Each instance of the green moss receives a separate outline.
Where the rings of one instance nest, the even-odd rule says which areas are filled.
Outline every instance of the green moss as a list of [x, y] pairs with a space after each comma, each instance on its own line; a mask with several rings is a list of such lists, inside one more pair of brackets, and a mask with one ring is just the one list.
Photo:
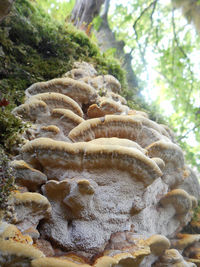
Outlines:
[[0, 149], [0, 209], [5, 209], [5, 208], [7, 204], [7, 200], [10, 194], [11, 190], [12, 190], [15, 188], [14, 183], [14, 175], [13, 171], [9, 166], [9, 159], [1, 148]]
[[20, 134], [21, 133], [22, 133], [25, 128], [25, 126], [20, 119], [16, 118], [10, 111], [9, 109], [5, 108], [0, 108], [0, 148], [3, 149], [3, 148], [8, 152], [13, 152], [17, 144], [21, 143]]
[[1, 80], [0, 85], [0, 91], [5, 94], [9, 92], [9, 99], [11, 103], [19, 105], [23, 99], [23, 93], [25, 89], [33, 83], [44, 80], [48, 80], [59, 76], [71, 69], [74, 61], [84, 60], [93, 63], [97, 68], [99, 74], [104, 74], [108, 73], [114, 75], [125, 87], [125, 76], [118, 62], [113, 59], [101, 54], [96, 44], [91, 41], [85, 33], [76, 29], [71, 25], [62, 25], [55, 21], [37, 5], [37, 3], [26, 0], [16, 0], [11, 13], [3, 22], [0, 29], [0, 76]]
[[[126, 86], [124, 73], [121, 68], [119, 62], [111, 57], [109, 57], [105, 54], [102, 55], [96, 44], [90, 40], [88, 36], [83, 32], [78, 30], [70, 24], [62, 25], [58, 22], [54, 20], [38, 6], [36, 2], [32, 2], [28, 0], [16, 0], [9, 16], [1, 22], [0, 33], [0, 99], [5, 98], [10, 102], [9, 106], [5, 109], [0, 111], [0, 137], [1, 139], [0, 144], [9, 153], [13, 144], [11, 140], [18, 142], [14, 136], [24, 128], [20, 123], [10, 112], [16, 105], [20, 105], [23, 102], [25, 89], [35, 82], [48, 80], [56, 77], [60, 77], [66, 72], [72, 69], [74, 61], [83, 61], [91, 62], [96, 67], [99, 74], [112, 74], [119, 80], [124, 87]], [[6, 119], [9, 118], [10, 122]]]
[[[182, 233], [197, 234], [199, 234], [199, 229], [193, 226], [189, 223], [189, 224], [185, 226], [182, 230]], [[193, 211], [194, 212], [193, 215], [191, 222], [192, 221], [196, 222], [199, 221], [200, 207], [200, 201], [198, 201], [198, 205], [197, 206]]]

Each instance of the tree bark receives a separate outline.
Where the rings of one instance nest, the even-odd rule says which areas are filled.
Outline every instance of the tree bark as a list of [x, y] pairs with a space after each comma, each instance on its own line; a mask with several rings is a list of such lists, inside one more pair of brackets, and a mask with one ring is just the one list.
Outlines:
[[121, 41], [117, 41], [114, 34], [110, 28], [108, 22], [108, 13], [110, 4], [110, 0], [77, 0], [71, 14], [71, 20], [74, 25], [80, 29], [87, 31], [88, 25], [92, 22], [93, 18], [99, 14], [101, 6], [105, 1], [104, 9], [101, 15], [102, 22], [100, 27], [96, 35], [98, 40], [99, 45], [102, 51], [106, 51], [107, 49], [114, 48], [116, 49], [116, 54], [121, 63], [121, 66], [125, 69], [128, 86], [128, 89], [138, 91], [139, 89], [137, 78], [132, 68], [132, 58], [131, 54], [126, 54], [124, 51], [125, 42]]
[[105, 0], [76, 0], [76, 2], [71, 14], [71, 20], [74, 25], [79, 28], [83, 29], [87, 29], [88, 25], [92, 22], [93, 18], [99, 14], [100, 10], [101, 7]]
[[134, 88], [137, 92], [139, 87], [138, 84], [137, 78], [132, 68], [132, 55], [124, 52], [124, 48], [125, 44], [124, 41], [117, 41], [115, 37], [115, 35], [110, 28], [108, 22], [108, 14], [110, 2], [110, 0], [106, 0], [105, 3], [104, 9], [101, 16], [102, 22], [100, 27], [97, 33], [98, 42], [100, 47], [102, 51], [106, 51], [107, 49], [114, 48], [116, 49], [116, 53], [117, 57], [120, 61], [122, 66], [125, 70], [126, 72], [126, 76], [128, 85], [128, 89], [132, 89]]

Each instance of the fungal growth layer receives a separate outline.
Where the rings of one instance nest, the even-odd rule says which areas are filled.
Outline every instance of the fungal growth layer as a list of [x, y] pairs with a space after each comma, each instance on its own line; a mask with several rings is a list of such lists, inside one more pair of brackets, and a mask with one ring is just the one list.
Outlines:
[[[22, 120], [32, 124], [23, 135], [24, 145], [19, 149], [19, 153], [10, 164], [15, 172], [15, 179], [18, 189], [13, 192], [8, 202], [8, 209], [4, 212], [0, 226], [0, 266], [28, 266], [37, 267], [53, 266], [80, 267], [93, 266], [97, 267], [122, 266], [196, 266], [191, 256], [185, 257], [182, 253], [186, 247], [200, 240], [199, 236], [177, 235], [191, 219], [199, 197], [199, 185], [196, 177], [185, 164], [182, 150], [174, 141], [174, 135], [168, 127], [150, 120], [145, 112], [129, 109], [124, 98], [119, 95], [121, 87], [116, 78], [109, 75], [99, 76], [93, 66], [84, 62], [75, 63], [74, 69], [60, 78], [34, 84], [26, 90], [26, 100], [24, 104], [14, 109], [13, 113]], [[192, 178], [194, 186], [189, 182]]]

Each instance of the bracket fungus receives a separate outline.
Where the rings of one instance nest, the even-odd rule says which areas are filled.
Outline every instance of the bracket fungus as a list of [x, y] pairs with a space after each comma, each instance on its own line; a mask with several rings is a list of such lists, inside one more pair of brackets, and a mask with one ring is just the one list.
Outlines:
[[7, 240], [0, 240], [0, 265], [3, 266], [18, 266], [29, 267], [32, 260], [39, 258], [44, 257], [44, 254], [39, 250], [35, 248], [32, 245], [15, 242]]
[[146, 244], [150, 247], [151, 252], [155, 255], [162, 255], [164, 251], [170, 248], [170, 242], [165, 236], [159, 235], [154, 235], [152, 236], [146, 240]]
[[38, 189], [40, 185], [44, 184], [47, 180], [47, 178], [45, 174], [33, 168], [28, 164], [22, 160], [14, 160], [16, 161], [12, 161], [10, 165], [14, 169], [15, 173], [15, 180], [17, 184], [23, 186], [27, 187], [30, 191], [35, 191]]
[[81, 117], [83, 116], [83, 113], [79, 105], [71, 98], [63, 94], [57, 93], [43, 93], [35, 95], [28, 100], [30, 101], [33, 99], [37, 99], [42, 101], [46, 103], [50, 109], [51, 110], [60, 108], [67, 109], [68, 109], [72, 111], [76, 114]]
[[190, 195], [185, 191], [181, 189], [174, 189], [164, 196], [160, 201], [161, 205], [163, 206], [172, 205], [176, 211], [176, 215], [179, 215], [188, 213], [188, 211], [192, 209], [192, 201]]
[[75, 127], [81, 123], [84, 122], [84, 119], [76, 114], [70, 110], [66, 109], [53, 109], [51, 116], [51, 119], [54, 124], [58, 126], [62, 129], [64, 135], [68, 135], [69, 132]]
[[191, 168], [187, 167], [186, 166], [185, 173], [183, 183], [182, 183], [177, 187], [184, 190], [195, 197], [197, 198], [195, 199], [200, 199], [200, 186], [199, 182], [195, 173]]
[[91, 144], [102, 145], [104, 146], [109, 145], [117, 145], [131, 148], [135, 148], [142, 152], [144, 154], [146, 154], [147, 151], [144, 149], [137, 143], [128, 139], [125, 139], [113, 137], [111, 138], [102, 138], [94, 139], [88, 142]]
[[[73, 70], [65, 74], [65, 78], [59, 78], [34, 84], [26, 90], [26, 102], [12, 111], [24, 121], [33, 122], [23, 135], [26, 142], [19, 150], [19, 155], [13, 157], [11, 166], [15, 171], [16, 183], [21, 191], [13, 192], [8, 200], [9, 216], [3, 216], [0, 226], [0, 265], [5, 266], [60, 267], [91, 266], [96, 267], [194, 266], [194, 264], [185, 260], [180, 253], [185, 257], [190, 254], [189, 261], [198, 261], [190, 256], [194, 250], [196, 258], [200, 255], [197, 246], [190, 250], [185, 245], [199, 243], [199, 236], [176, 236], [192, 218], [192, 209], [195, 208], [200, 197], [198, 181], [194, 173], [189, 171], [185, 164], [182, 150], [174, 141], [173, 133], [167, 126], [158, 124], [148, 118], [148, 114], [143, 111], [130, 110], [124, 98], [119, 95], [121, 86], [115, 77], [108, 75], [100, 76], [91, 64], [84, 62], [76, 62]], [[170, 241], [179, 251], [170, 248]]]
[[127, 109], [126, 105], [125, 107], [113, 100], [109, 99], [104, 99], [104, 98], [97, 104], [92, 104], [88, 109], [87, 114], [89, 118], [103, 117], [104, 116], [110, 114], [121, 114], [126, 112], [127, 114]]
[[181, 233], [177, 234], [177, 236], [178, 239], [176, 239], [172, 242], [172, 246], [177, 249], [184, 249], [190, 246], [196, 242], [199, 242], [200, 240], [200, 234], [184, 234]]
[[118, 103], [122, 104], [123, 105], [127, 105], [127, 100], [125, 98], [118, 94], [111, 92], [107, 92], [106, 95], [106, 97], [110, 99], [110, 98]]
[[51, 211], [51, 207], [49, 202], [47, 198], [42, 195], [38, 193], [24, 192], [26, 193], [14, 193], [13, 196], [12, 202], [9, 204], [12, 204], [14, 208], [14, 215], [13, 219], [11, 219], [20, 230], [23, 231], [31, 227], [36, 228], [40, 220], [44, 218], [49, 216]]
[[29, 102], [21, 105], [22, 106], [17, 107], [13, 110], [13, 114], [17, 115], [17, 116], [21, 117], [25, 120], [34, 121], [36, 121], [37, 118], [43, 116], [44, 114], [48, 114], [48, 107], [45, 102], [40, 100], [35, 99], [31, 99], [33, 100]]
[[178, 251], [179, 250], [173, 249], [168, 249], [170, 250], [166, 250], [165, 252], [153, 266], [156, 267], [160, 267], [164, 266], [169, 267], [195, 267], [196, 265], [192, 263], [185, 261], [184, 259]]
[[97, 98], [97, 94], [94, 88], [88, 84], [84, 83], [86, 82], [74, 80], [70, 78], [58, 78], [45, 82], [39, 82], [32, 85], [26, 90], [27, 97], [30, 95], [35, 95], [43, 93], [53, 92], [56, 93], [60, 93], [72, 98], [73, 99], [77, 102], [82, 104], [86, 104], [90, 103], [95, 102], [96, 98]]
[[72, 169], [88, 170], [98, 168], [102, 169], [113, 168], [128, 172], [135, 178], [147, 185], [153, 182], [156, 178], [160, 177], [162, 173], [157, 164], [152, 160], [146, 156], [139, 150], [136, 148], [132, 148], [114, 145], [105, 146], [99, 145], [95, 145], [85, 142], [73, 143], [69, 143], [62, 141], [56, 141], [49, 138], [39, 138], [25, 144], [22, 148], [23, 159], [32, 164], [37, 166], [38, 164], [43, 167], [43, 169], [51, 167], [64, 168], [69, 170]]
[[38, 249], [33, 246], [33, 242], [32, 238], [28, 235], [23, 235], [16, 226], [2, 222], [0, 222], [0, 266], [18, 266], [29, 267], [31, 263], [32, 260], [39, 258], [44, 257], [44, 254]]
[[94, 78], [92, 78], [90, 82], [93, 87], [100, 90], [105, 89], [108, 91], [114, 92], [115, 93], [119, 93], [121, 89], [121, 86], [119, 82], [114, 76], [110, 75], [101, 75], [103, 76], [98, 76]]
[[57, 126], [53, 125], [49, 125], [47, 126], [41, 126], [39, 131], [38, 132], [37, 134], [36, 132], [37, 137], [45, 137], [49, 138], [56, 139], [56, 137], [60, 134], [60, 130]]
[[184, 175], [185, 167], [183, 152], [179, 146], [173, 143], [164, 141], [165, 140], [161, 140], [153, 143], [146, 148], [148, 152], [147, 152], [150, 157], [156, 157], [160, 158], [164, 161], [165, 165], [165, 167], [163, 170], [163, 180], [172, 188], [178, 187], [179, 185], [183, 183], [184, 179]]
[[93, 66], [94, 65], [92, 65], [88, 63], [83, 61], [84, 62], [74, 62], [73, 66], [74, 68], [70, 71], [69, 71], [62, 76], [65, 77], [69, 77], [73, 79], [77, 80], [81, 79], [85, 77], [95, 77], [97, 74], [97, 72]]
[[157, 131], [151, 127], [147, 127], [147, 125], [143, 124], [143, 116], [111, 115], [106, 115], [105, 117], [86, 120], [70, 131], [69, 136], [70, 139], [75, 142], [84, 141], [91, 141], [89, 140], [105, 137], [103, 138], [115, 137], [129, 139], [138, 143], [144, 148], [150, 144], [159, 140], [169, 141], [167, 137], [162, 135]]

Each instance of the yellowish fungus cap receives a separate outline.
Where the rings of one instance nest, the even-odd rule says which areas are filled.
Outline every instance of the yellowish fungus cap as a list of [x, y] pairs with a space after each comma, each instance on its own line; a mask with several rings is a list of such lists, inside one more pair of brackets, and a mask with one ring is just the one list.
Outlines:
[[191, 210], [192, 206], [192, 201], [189, 194], [185, 191], [181, 189], [174, 189], [165, 195], [160, 201], [160, 203], [164, 206], [168, 205], [172, 205], [175, 208], [176, 212], [177, 215], [184, 214], [185, 214]]
[[193, 243], [198, 242], [200, 241], [200, 234], [186, 234], [178, 233], [177, 236], [178, 240], [177, 240], [172, 243], [173, 247], [177, 249], [181, 249], [181, 250], [186, 248], [187, 247], [188, 247], [193, 244]]
[[27, 261], [31, 262], [34, 258], [35, 259], [44, 257], [44, 254], [42, 252], [31, 245], [26, 244], [18, 242], [7, 240], [0, 240], [0, 264], [3, 264], [0, 266], [7, 266], [4, 264], [8, 264], [11, 262], [12, 264], [21, 262], [20, 263], [22, 267], [23, 265], [23, 263], [27, 263]]
[[62, 258], [50, 257], [46, 257], [44, 258], [36, 259], [31, 262], [31, 266], [34, 267], [90, 267], [91, 265], [79, 263], [76, 263], [67, 259]]
[[162, 172], [154, 161], [147, 157], [141, 152], [137, 149], [124, 147], [120, 146], [111, 145], [109, 146], [95, 145], [83, 142], [81, 143], [70, 143], [59, 141], [55, 141], [51, 139], [45, 138], [38, 138], [24, 145], [22, 149], [22, 153], [24, 154], [24, 158], [28, 160], [33, 164], [39, 163], [44, 167], [46, 166], [57, 167], [59, 166], [63, 168], [77, 169], [84, 170], [82, 169], [107, 168], [113, 168], [120, 169], [126, 171], [130, 173], [135, 177], [146, 184], [150, 184], [157, 178], [162, 175]]
[[129, 139], [134, 141], [137, 137], [139, 131], [141, 131], [142, 127], [142, 126], [141, 122], [137, 119], [132, 118], [131, 116], [117, 115], [107, 115], [103, 118], [99, 118], [87, 120], [88, 121], [83, 122], [73, 129], [69, 134], [69, 138], [76, 142], [79, 141], [89, 141], [93, 139], [104, 137], [116, 137]]
[[34, 121], [40, 116], [44, 116], [43, 115], [48, 113], [48, 107], [45, 102], [40, 100], [34, 99], [33, 98], [30, 102], [23, 104], [17, 107], [13, 110], [13, 114], [14, 114], [21, 117], [25, 120], [29, 120]]
[[91, 103], [95, 101], [97, 97], [97, 94], [93, 87], [81, 81], [74, 80], [70, 78], [55, 78], [57, 79], [50, 80], [46, 82], [39, 82], [32, 85], [26, 90], [26, 94], [29, 95], [35, 95], [37, 94], [51, 92], [60, 93], [70, 97], [76, 101], [77, 102], [82, 104], [86, 104]]
[[150, 247], [151, 251], [153, 254], [158, 256], [162, 254], [165, 250], [170, 248], [170, 242], [165, 236], [161, 235], [154, 235], [152, 236], [146, 240], [145, 241], [146, 244]]
[[78, 104], [71, 98], [63, 94], [51, 92], [47, 92], [49, 93], [43, 93], [35, 95], [27, 100], [30, 101], [33, 99], [37, 99], [43, 101], [47, 104], [50, 109], [50, 110], [58, 108], [58, 109], [62, 108], [64, 109], [68, 109], [72, 111], [76, 114], [81, 117], [83, 117], [83, 113], [82, 110]]

